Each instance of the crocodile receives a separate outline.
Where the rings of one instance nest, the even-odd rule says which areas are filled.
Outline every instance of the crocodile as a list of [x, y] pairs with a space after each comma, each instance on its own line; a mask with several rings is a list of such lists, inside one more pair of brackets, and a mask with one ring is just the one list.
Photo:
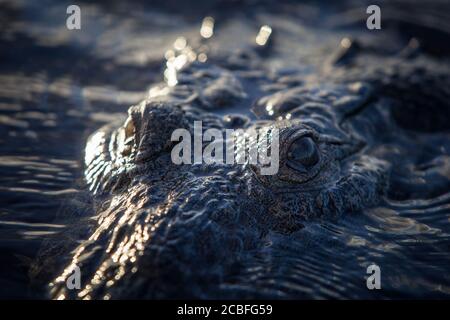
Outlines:
[[[231, 53], [206, 52], [206, 44], [175, 46], [166, 57], [165, 82], [155, 84], [144, 101], [129, 108], [127, 115], [93, 133], [87, 142], [85, 160], [85, 178], [96, 204], [95, 223], [88, 238], [73, 251], [69, 264], [50, 284], [51, 297], [57, 299], [184, 298], [218, 298], [265, 297], [262, 292], [247, 292], [231, 279], [239, 273], [243, 261], [264, 251], [274, 235], [285, 238], [302, 231], [305, 222], [338, 219], [382, 203], [387, 195], [396, 199], [434, 193], [448, 188], [448, 182], [432, 163], [442, 161], [443, 155], [432, 144], [433, 133], [449, 130], [450, 74], [448, 68], [417, 50], [414, 40], [398, 52], [379, 52], [355, 39], [344, 38], [333, 53], [324, 55], [321, 68], [269, 68], [265, 61], [272, 51], [273, 34], [261, 44], [252, 45]], [[202, 121], [203, 131], [213, 128], [223, 132], [228, 129], [241, 129], [243, 133], [262, 128], [279, 131], [279, 171], [272, 175], [261, 174], [261, 165], [247, 162], [232, 165], [222, 163], [174, 164], [170, 156], [175, 143], [171, 138], [173, 131], [182, 128], [194, 134], [194, 121]], [[76, 266], [81, 269], [82, 281], [80, 290], [69, 290], [66, 284]], [[414, 172], [410, 165], [424, 160], [424, 149], [435, 156], [418, 172]], [[236, 136], [236, 151], [259, 142]], [[423, 184], [413, 186], [404, 177], [405, 171], [423, 180]], [[435, 188], [426, 187], [431, 180]]]

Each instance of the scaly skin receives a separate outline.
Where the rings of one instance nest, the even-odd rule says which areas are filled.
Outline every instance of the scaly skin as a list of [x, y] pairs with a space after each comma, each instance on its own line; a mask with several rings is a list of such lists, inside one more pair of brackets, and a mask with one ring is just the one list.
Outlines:
[[[69, 266], [51, 284], [53, 298], [225, 298], [247, 297], [246, 293], [227, 283], [228, 277], [239, 272], [240, 261], [262, 249], [272, 233], [287, 235], [302, 229], [302, 221], [309, 219], [325, 219], [356, 212], [379, 203], [388, 190], [392, 167], [396, 165], [399, 150], [394, 141], [409, 141], [406, 135], [398, 137], [402, 125], [395, 108], [407, 98], [408, 83], [435, 80], [433, 66], [427, 59], [419, 68], [416, 62], [393, 56], [375, 57], [368, 69], [357, 63], [341, 65], [343, 59], [360, 59], [344, 56], [349, 52], [339, 52], [338, 57], [318, 74], [292, 73], [288, 75], [269, 72], [256, 63], [258, 53], [249, 49], [249, 56], [222, 58], [206, 63], [190, 61], [177, 71], [177, 86], [159, 84], [148, 99], [128, 110], [128, 117], [98, 130], [89, 140], [86, 150], [86, 180], [99, 205], [97, 223], [90, 238], [78, 247]], [[170, 153], [174, 144], [169, 140], [174, 129], [187, 128], [193, 135], [193, 122], [203, 120], [203, 130], [214, 128], [224, 131], [228, 128], [250, 130], [256, 128], [278, 128], [280, 133], [280, 161], [278, 174], [261, 176], [259, 166], [247, 164], [177, 165], [172, 163]], [[418, 97], [427, 92], [427, 103], [441, 103], [450, 97], [447, 89], [414, 91], [409, 94]], [[244, 115], [222, 115], [228, 108], [237, 105], [248, 105], [250, 100], [256, 101], [251, 108], [257, 117], [251, 120]], [[65, 284], [75, 264], [82, 270], [82, 290], [67, 290]], [[238, 137], [237, 148], [247, 148]], [[361, 52], [367, 62], [370, 57]], [[448, 84], [448, 76], [441, 78]], [[374, 63], [381, 59], [385, 64]]]

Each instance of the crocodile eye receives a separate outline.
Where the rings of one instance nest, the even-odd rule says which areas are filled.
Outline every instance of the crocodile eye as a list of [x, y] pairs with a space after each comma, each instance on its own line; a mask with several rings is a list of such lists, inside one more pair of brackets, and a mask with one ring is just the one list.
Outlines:
[[319, 160], [319, 154], [315, 143], [312, 138], [308, 136], [304, 136], [296, 140], [290, 145], [289, 150], [287, 156], [290, 164], [296, 169], [301, 165], [304, 168], [309, 168], [317, 164]]

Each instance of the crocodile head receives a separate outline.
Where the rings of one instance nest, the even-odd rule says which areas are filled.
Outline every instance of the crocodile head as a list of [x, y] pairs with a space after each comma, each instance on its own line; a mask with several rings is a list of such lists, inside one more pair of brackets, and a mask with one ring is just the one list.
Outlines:
[[[52, 283], [54, 298], [211, 297], [238, 296], [240, 291], [225, 285], [227, 277], [239, 270], [240, 261], [261, 248], [273, 232], [284, 235], [299, 231], [304, 220], [356, 211], [379, 202], [386, 186], [387, 163], [365, 153], [363, 137], [353, 134], [348, 118], [368, 104], [372, 89], [365, 83], [335, 84], [300, 84], [296, 82], [298, 75], [286, 77], [264, 75], [261, 70], [230, 67], [229, 62], [220, 66], [196, 62], [189, 63], [177, 71], [177, 80], [153, 87], [149, 99], [129, 108], [127, 116], [98, 130], [89, 139], [86, 149], [86, 180], [98, 203], [98, 215], [90, 237], [77, 248], [70, 264]], [[252, 163], [249, 159], [231, 164], [223, 163], [175, 164], [170, 156], [175, 144], [171, 136], [176, 129], [185, 129], [195, 137], [194, 121], [202, 121], [203, 132], [213, 128], [225, 139], [234, 139], [236, 154], [261, 143], [251, 133], [263, 129], [277, 134], [268, 135], [270, 144], [277, 143], [277, 170], [271, 174], [264, 174], [264, 164]], [[82, 288], [78, 292], [67, 290], [65, 284], [76, 266], [82, 269]], [[253, 116], [226, 113], [228, 109], [248, 107], [253, 100]], [[240, 129], [238, 133], [226, 138], [226, 129]], [[209, 144], [203, 141], [202, 150]]]

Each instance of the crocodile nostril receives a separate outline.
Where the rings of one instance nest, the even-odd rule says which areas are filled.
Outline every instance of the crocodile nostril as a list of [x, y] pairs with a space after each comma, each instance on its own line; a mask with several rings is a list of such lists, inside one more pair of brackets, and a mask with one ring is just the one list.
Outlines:
[[128, 117], [124, 125], [125, 135], [125, 140], [126, 140], [131, 137], [134, 136], [135, 132], [135, 127], [132, 119], [130, 118], [132, 117]]
[[122, 155], [123, 156], [128, 156], [130, 155], [132, 151], [132, 147], [135, 142], [135, 134], [136, 130], [132, 119], [129, 116], [125, 122], [125, 123], [121, 129], [119, 130], [119, 134], [121, 137], [119, 140], [119, 151]]

